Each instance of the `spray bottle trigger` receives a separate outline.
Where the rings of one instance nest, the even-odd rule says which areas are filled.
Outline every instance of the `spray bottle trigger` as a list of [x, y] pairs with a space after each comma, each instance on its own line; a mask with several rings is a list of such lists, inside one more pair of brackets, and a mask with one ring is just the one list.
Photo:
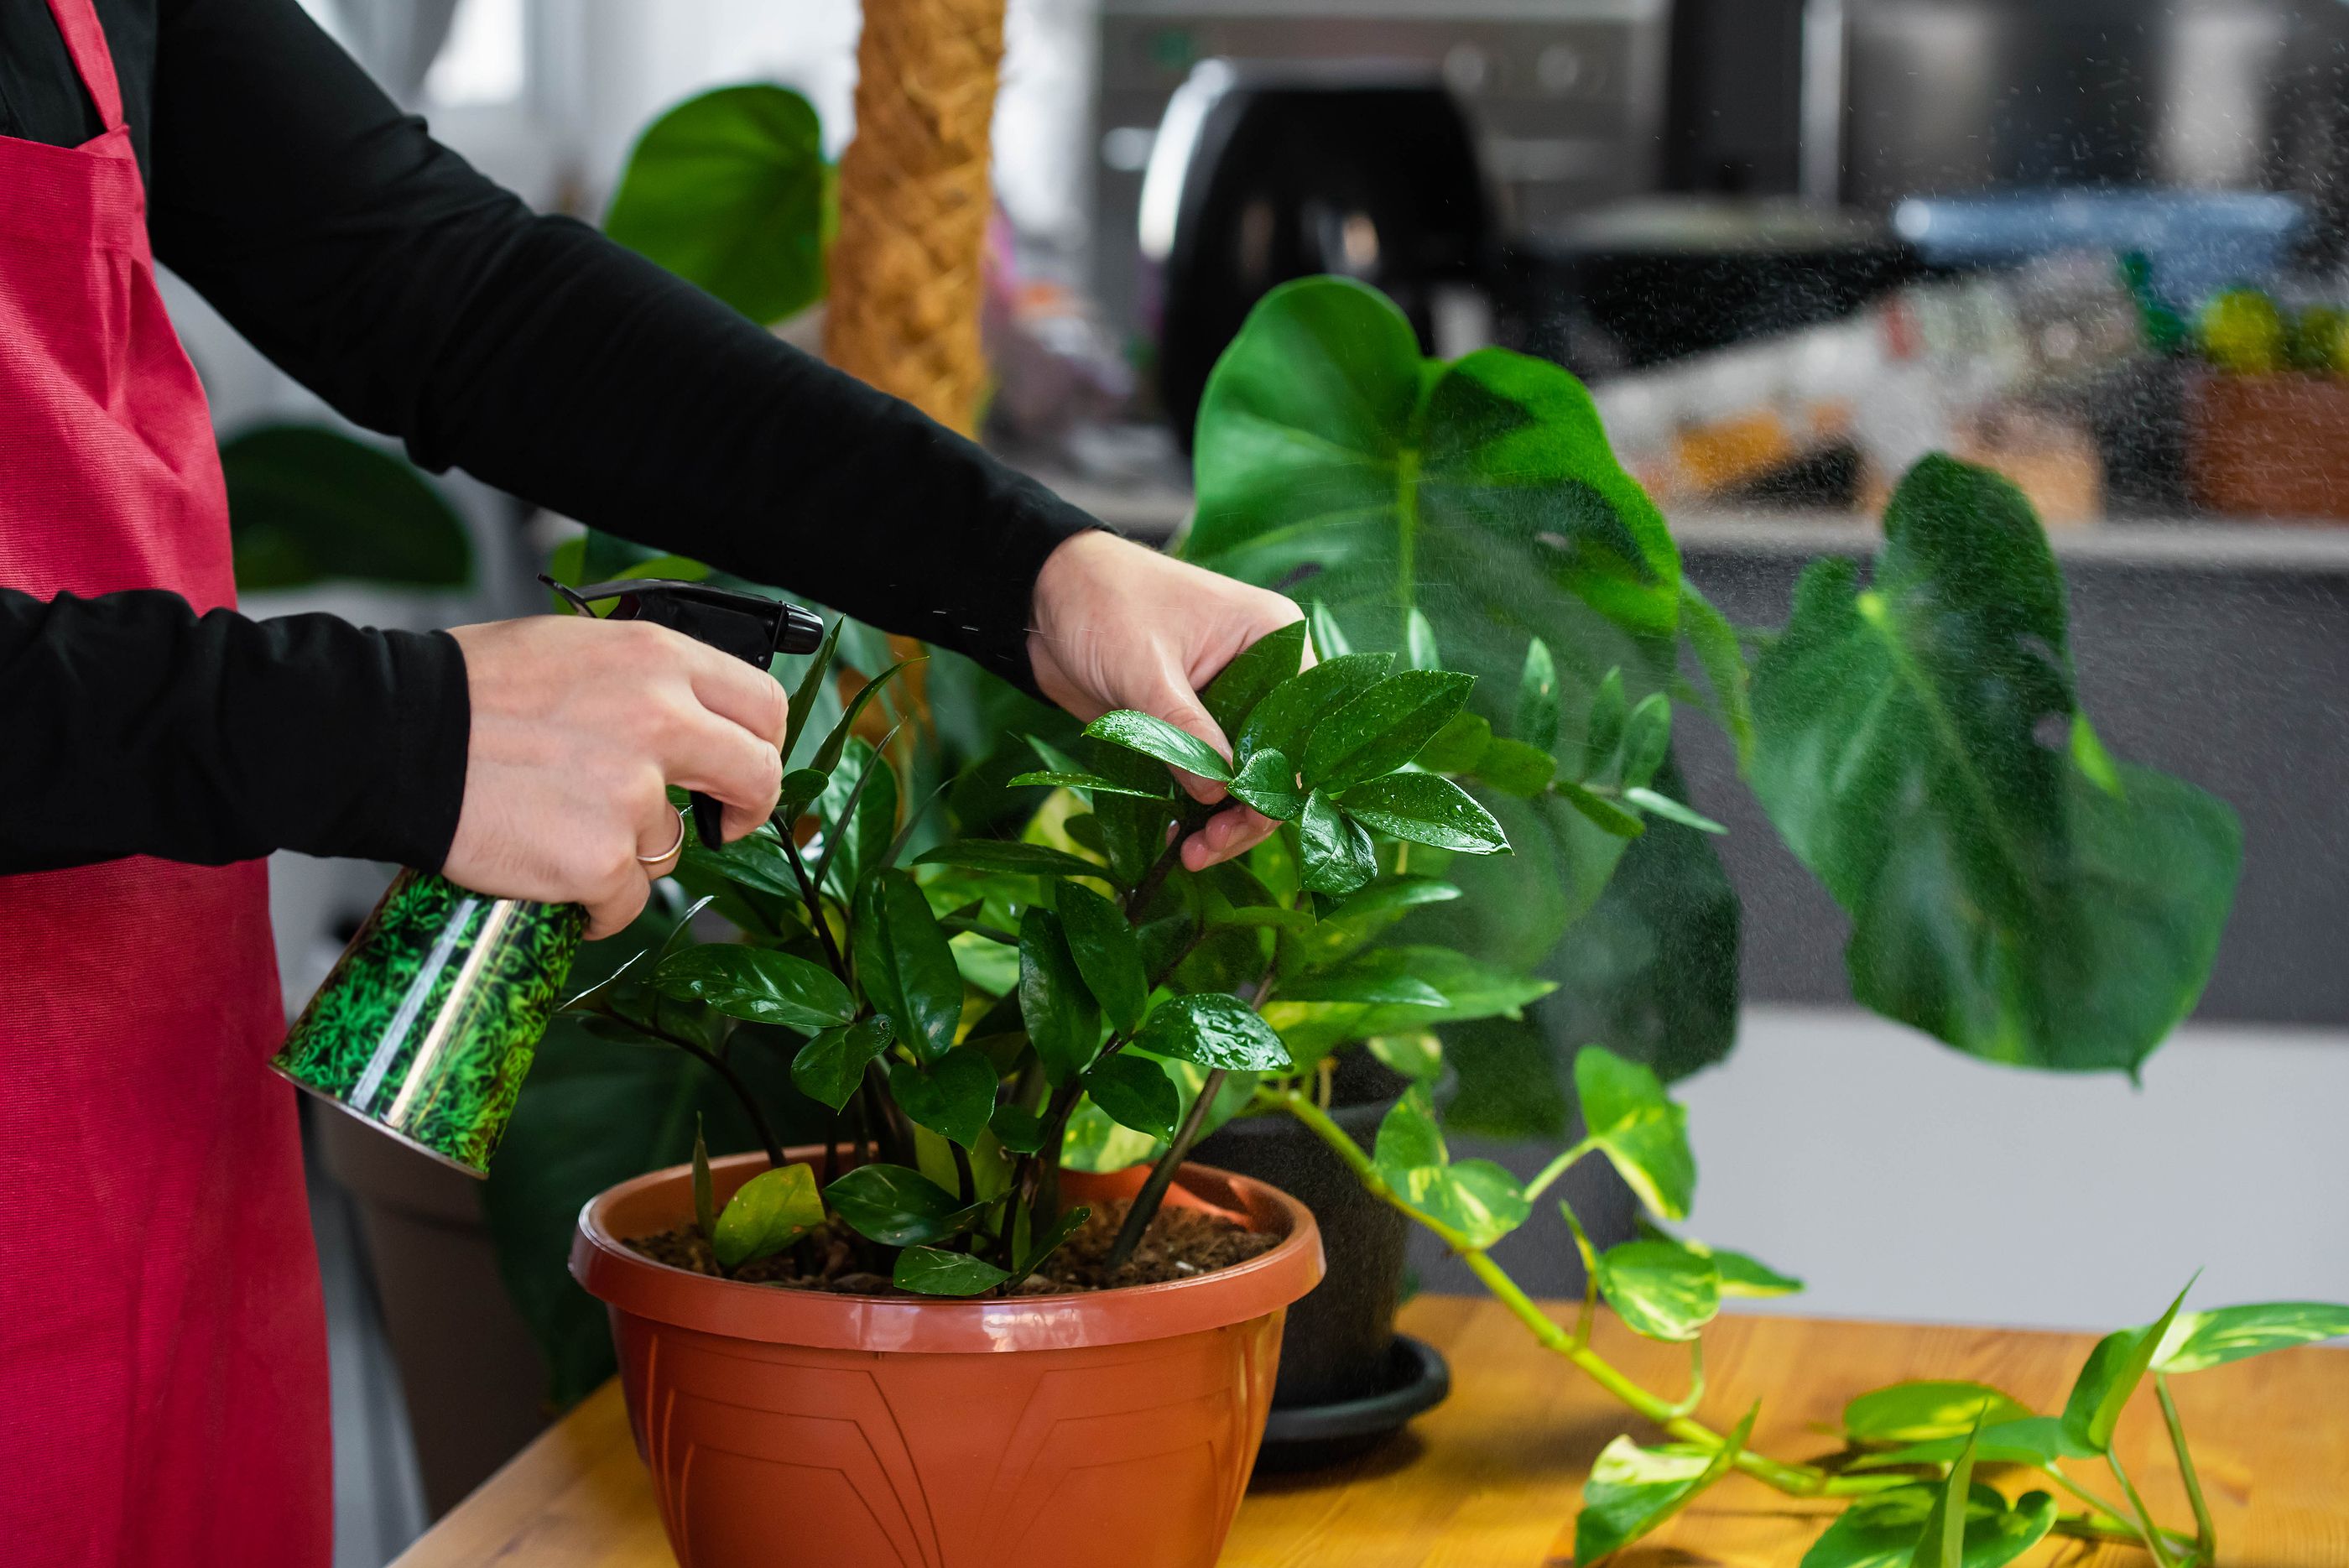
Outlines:
[[722, 849], [722, 805], [711, 796], [699, 792], [692, 792], [689, 796], [692, 817], [698, 838], [704, 847], [714, 852]]

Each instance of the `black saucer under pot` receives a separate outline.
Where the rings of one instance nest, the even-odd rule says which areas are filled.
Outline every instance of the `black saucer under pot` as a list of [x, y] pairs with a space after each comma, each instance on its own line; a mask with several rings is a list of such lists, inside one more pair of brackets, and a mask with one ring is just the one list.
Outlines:
[[[1321, 1230], [1328, 1271], [1319, 1285], [1288, 1309], [1274, 1402], [1258, 1468], [1270, 1470], [1331, 1462], [1370, 1448], [1448, 1393], [1449, 1371], [1433, 1349], [1396, 1336], [1393, 1322], [1402, 1293], [1409, 1221], [1369, 1194], [1341, 1159], [1294, 1118], [1278, 1114], [1241, 1117], [1202, 1140], [1194, 1153], [1199, 1161], [1263, 1179], [1297, 1197], [1312, 1210]], [[1408, 1083], [1360, 1049], [1342, 1052], [1333, 1079], [1330, 1115], [1366, 1152], [1372, 1147], [1379, 1124]]]

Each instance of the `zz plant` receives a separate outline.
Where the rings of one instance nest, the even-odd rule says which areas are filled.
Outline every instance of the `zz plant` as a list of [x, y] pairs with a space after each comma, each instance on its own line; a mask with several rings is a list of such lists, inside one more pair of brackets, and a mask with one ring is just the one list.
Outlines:
[[[1095, 1169], [1154, 1161], [1105, 1260], [1112, 1273], [1133, 1252], [1193, 1142], [1271, 1083], [1283, 1093], [1313, 1070], [1315, 1053], [1286, 1044], [1263, 1013], [1277, 1000], [1459, 1017], [1511, 1010], [1546, 989], [1442, 948], [1363, 949], [1407, 909], [1455, 890], [1401, 869], [1409, 853], [1488, 856], [1508, 848], [1494, 818], [1455, 783], [1413, 762], [1463, 715], [1472, 680], [1437, 669], [1395, 669], [1388, 654], [1340, 655], [1306, 668], [1303, 622], [1264, 639], [1225, 670], [1203, 698], [1237, 742], [1230, 761], [1183, 732], [1138, 711], [1105, 714], [1084, 732], [1085, 759], [1032, 740], [1037, 766], [1008, 781], [1036, 804], [1023, 837], [954, 837], [908, 855], [923, 810], [901, 815], [891, 743], [858, 740], [857, 724], [905, 664], [863, 685], [802, 764], [788, 772], [772, 821], [722, 851], [689, 850], [679, 878], [706, 890], [667, 935], [565, 1005], [607, 1036], [669, 1044], [702, 1063], [735, 1093], [773, 1164], [699, 1222], [726, 1271], [790, 1248], [830, 1218], [857, 1234], [899, 1290], [953, 1297], [1017, 1289], [1088, 1217], [1059, 1198], [1063, 1160]], [[1167, 764], [1214, 779], [1287, 826], [1252, 862], [1192, 874], [1180, 867], [1180, 846], [1208, 813], [1174, 788]], [[862, 1159], [788, 1164], [745, 1060], [768, 1051], [785, 1058], [794, 1089], [832, 1114], [830, 1147], [857, 1145]], [[830, 640], [802, 675], [792, 724], [815, 709], [834, 653]], [[704, 941], [695, 921], [721, 898], [731, 929]], [[1447, 1179], [1472, 1205], [1477, 1171]]]

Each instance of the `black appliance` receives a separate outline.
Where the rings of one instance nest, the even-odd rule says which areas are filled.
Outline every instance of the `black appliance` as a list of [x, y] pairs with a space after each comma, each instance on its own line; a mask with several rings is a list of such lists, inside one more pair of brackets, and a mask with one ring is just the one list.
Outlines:
[[1166, 416], [1187, 452], [1199, 400], [1213, 365], [1258, 299], [1281, 282], [1325, 272], [1355, 277], [1382, 291], [1410, 317], [1425, 351], [1434, 351], [1442, 290], [1473, 286], [1485, 273], [1491, 212], [1470, 124], [1439, 78], [1376, 66], [1254, 67], [1213, 59], [1198, 65], [1170, 101], [1154, 145], [1142, 195], [1139, 234], [1144, 263], [1145, 319], [1154, 317], [1158, 386]]

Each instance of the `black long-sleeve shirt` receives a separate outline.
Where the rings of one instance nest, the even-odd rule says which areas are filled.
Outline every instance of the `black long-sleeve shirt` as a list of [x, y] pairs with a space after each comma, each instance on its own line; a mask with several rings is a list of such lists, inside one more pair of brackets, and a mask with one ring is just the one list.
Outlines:
[[[405, 116], [292, 0], [98, 0], [148, 190], [154, 251], [270, 358], [360, 425], [400, 437], [426, 468], [452, 467], [612, 533], [802, 593], [870, 621], [967, 652], [999, 672], [1022, 680], [1030, 593], [1047, 554], [1091, 520], [913, 410], [790, 348], [722, 305], [571, 219], [535, 214]], [[150, 592], [47, 602], [0, 588], [0, 873], [79, 864], [135, 853], [219, 864], [284, 847], [437, 867], [448, 851], [461, 798], [470, 719], [461, 655], [446, 635], [380, 632], [316, 616], [259, 622]], [[0, 135], [71, 146], [100, 128], [42, 0], [0, 0]], [[43, 518], [7, 516], [0, 530], [40, 529]]]

